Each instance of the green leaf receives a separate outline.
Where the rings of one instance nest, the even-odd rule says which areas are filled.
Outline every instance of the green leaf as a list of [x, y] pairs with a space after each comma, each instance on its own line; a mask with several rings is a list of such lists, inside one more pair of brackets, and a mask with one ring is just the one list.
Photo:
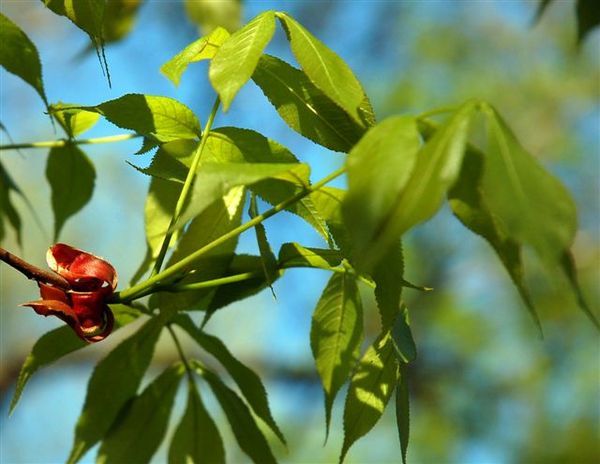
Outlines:
[[47, 109], [48, 107], [48, 102], [46, 97], [42, 79], [42, 69], [37, 49], [33, 43], [21, 29], [7, 17], [0, 13], [0, 64], [9, 72], [18, 76], [34, 88], [42, 99]]
[[11, 226], [16, 234], [17, 242], [21, 245], [21, 219], [19, 214], [10, 197], [11, 190], [23, 196], [23, 194], [1, 162], [0, 163], [0, 242], [4, 239], [5, 233], [5, 218]]
[[577, 0], [576, 8], [577, 26], [577, 42], [579, 46], [588, 34], [600, 25], [600, 7], [595, 0]]
[[67, 219], [82, 209], [91, 199], [94, 188], [96, 174], [91, 160], [76, 145], [68, 144], [61, 147], [53, 147], [50, 151], [47, 161], [46, 170], [46, 176], [51, 188], [51, 201], [55, 218], [54, 241], [58, 240], [59, 234]]
[[[233, 275], [245, 273], [251, 273], [257, 277], [221, 286], [217, 288], [209, 304], [203, 326], [215, 311], [221, 308], [233, 303], [249, 297], [258, 293], [268, 286], [262, 267], [261, 258], [257, 256], [245, 255], [234, 255], [227, 272], [226, 275]], [[282, 273], [278, 273], [275, 277], [279, 278]]]
[[252, 78], [275, 108], [284, 121], [295, 131], [307, 138], [334, 151], [347, 152], [352, 148], [364, 133], [365, 129], [362, 124], [358, 124], [348, 113], [330, 99], [324, 92], [314, 85], [304, 72], [275, 57], [268, 55], [263, 55], [260, 60]]
[[42, 0], [45, 6], [57, 14], [66, 17], [81, 30], [87, 33], [95, 49], [103, 71], [107, 78], [109, 85], [111, 84], [110, 75], [104, 51], [104, 44], [105, 42], [103, 32], [104, 17], [107, 1], [91, 0]]
[[[459, 177], [448, 193], [449, 203], [454, 214], [467, 228], [484, 238], [492, 247], [499, 257], [532, 317], [541, 334], [542, 329], [540, 321], [525, 281], [523, 264], [521, 256], [521, 245], [507, 236], [503, 230], [497, 224], [482, 193], [481, 179], [483, 174], [484, 164], [484, 154], [472, 147], [468, 147], [466, 151]], [[426, 126], [427, 131], [432, 131], [432, 126]]]
[[[213, 203], [193, 220], [182, 236], [174, 252], [168, 261], [166, 266], [171, 266], [207, 244], [240, 225], [244, 200], [244, 191], [242, 187], [234, 191], [229, 195]], [[213, 249], [207, 253], [199, 260], [194, 265], [192, 274], [178, 281], [181, 285], [208, 280], [220, 277], [226, 272], [237, 244], [237, 239], [232, 239]], [[215, 292], [214, 288], [174, 293], [159, 293], [152, 297], [152, 301], [157, 301], [157, 306], [163, 309], [183, 310], [188, 309], [205, 309], [210, 297]]]
[[167, 142], [179, 139], [197, 139], [201, 131], [200, 122], [188, 107], [174, 99], [168, 97], [137, 94], [127, 94], [122, 97], [93, 106], [80, 108], [81, 109], [100, 113], [108, 120], [119, 127], [132, 130], [139, 134], [153, 139], [159, 142]]
[[346, 191], [341, 189], [330, 187], [324, 187], [311, 193], [309, 197], [313, 204], [319, 216], [323, 218], [329, 231], [340, 249], [341, 249], [345, 256], [349, 256], [352, 247], [349, 233], [344, 222], [342, 212], [343, 201], [346, 196]]
[[223, 27], [218, 27], [207, 36], [198, 39], [187, 46], [180, 52], [163, 65], [160, 69], [161, 73], [171, 81], [175, 86], [179, 85], [182, 75], [185, 71], [190, 63], [205, 60], [209, 60], [213, 58], [219, 48], [230, 35]]
[[400, 367], [400, 373], [396, 390], [396, 419], [402, 457], [402, 463], [407, 464], [407, 459], [406, 458], [409, 440], [410, 420], [409, 395], [407, 373], [407, 368], [401, 364]]
[[291, 181], [308, 177], [309, 171], [308, 165], [296, 163], [202, 163], [194, 184], [189, 204], [176, 224], [176, 228], [181, 227], [189, 220], [200, 214], [214, 202], [223, 197], [234, 187], [250, 185], [269, 178], [276, 178], [282, 180]]
[[73, 138], [88, 130], [96, 124], [100, 116], [98, 113], [82, 110], [73, 106], [75, 105], [59, 102], [50, 106], [49, 110], [51, 114], [65, 131], [69, 138]]
[[297, 243], [283, 243], [279, 251], [278, 263], [281, 268], [291, 268], [300, 267], [317, 268], [329, 270], [341, 264], [343, 257], [340, 251], [336, 250], [305, 247]]
[[138, 10], [142, 4], [142, 0], [108, 0], [106, 4], [102, 27], [104, 41], [107, 43], [116, 42], [122, 39], [130, 33], [135, 23]]
[[391, 338], [398, 361], [405, 363], [411, 362], [415, 360], [417, 355], [416, 347], [410, 327], [408, 310], [406, 306], [402, 305], [401, 311], [396, 317], [391, 330]]
[[96, 366], [88, 384], [87, 394], [82, 412], [76, 425], [74, 443], [67, 462], [71, 464], [80, 460], [87, 451], [106, 435], [124, 405], [135, 395], [144, 374], [151, 361], [155, 346], [165, 321], [162, 316], [155, 316], [133, 335], [121, 343], [102, 360]]
[[185, 412], [173, 435], [172, 441], [169, 449], [168, 460], [169, 464], [225, 464], [225, 452], [220, 434], [216, 425], [205, 408], [195, 384], [191, 380], [188, 384], [188, 398]]
[[[390, 216], [396, 212], [395, 205], [409, 180], [415, 165], [420, 144], [420, 138], [414, 118], [401, 116], [388, 118], [372, 128], [351, 151], [347, 159], [348, 178], [349, 190], [343, 205], [343, 216], [348, 230], [352, 232], [357, 262], [361, 265], [365, 260], [365, 255], [370, 254], [370, 249], [379, 238], [386, 226], [391, 221]], [[383, 249], [376, 258], [383, 256]]]
[[213, 0], [185, 0], [184, 3], [186, 12], [190, 20], [198, 25], [202, 34], [208, 34], [220, 26], [224, 28], [230, 33], [238, 29], [240, 26], [242, 14], [242, 4], [241, 0], [220, 0], [216, 2]]
[[597, 329], [600, 330], [600, 322], [587, 303], [585, 299], [577, 277], [577, 272], [574, 259], [571, 253], [568, 251], [563, 254], [561, 259], [559, 268], [567, 278], [580, 308], [587, 316]]
[[[360, 199], [347, 202], [344, 212], [348, 228], [353, 231], [356, 245], [355, 253], [357, 266], [367, 273], [402, 234], [413, 226], [430, 218], [440, 207], [449, 187], [453, 184], [460, 170], [467, 139], [470, 121], [476, 104], [469, 102], [460, 107], [438, 130], [424, 145], [410, 164], [415, 163], [408, 177], [403, 175], [401, 187], [396, 186], [390, 178], [388, 189], [381, 188], [382, 194], [373, 194], [373, 198], [369, 203], [361, 205]], [[349, 177], [350, 190], [349, 199], [361, 192], [367, 198], [373, 188], [384, 182], [381, 178], [389, 177], [377, 170], [378, 175], [361, 179], [361, 189], [353, 191], [353, 180]], [[414, 150], [414, 140], [410, 139], [408, 150]], [[402, 169], [406, 162], [397, 161], [398, 168]], [[361, 231], [362, 220], [369, 226]], [[387, 166], [389, 172], [395, 172]], [[369, 190], [369, 178], [372, 183]], [[394, 196], [390, 195], [390, 187]], [[362, 216], [356, 213], [362, 211]], [[352, 204], [358, 205], [353, 209]], [[372, 212], [368, 212], [369, 206]]]
[[313, 83], [319, 88], [334, 102], [348, 113], [357, 123], [367, 126], [359, 107], [364, 103], [365, 95], [360, 83], [346, 63], [333, 51], [311, 34], [302, 26], [287, 14], [276, 13], [286, 32], [293, 53], [301, 67]]
[[234, 33], [227, 39], [223, 43], [216, 53], [211, 62], [209, 70], [209, 78], [213, 86], [219, 95], [225, 112], [228, 109], [236, 94], [246, 82], [250, 79], [265, 48], [270, 41], [275, 31], [275, 17], [273, 11], [267, 11], [260, 14], [242, 28]]
[[394, 351], [389, 333], [385, 333], [372, 344], [362, 358], [352, 378], [346, 399], [344, 414], [344, 441], [340, 458], [340, 463], [343, 461], [351, 445], [358, 439], [370, 431], [381, 417], [397, 383], [398, 377], [398, 364], [394, 356]]
[[217, 359], [229, 374], [238, 386], [240, 391], [255, 414], [263, 420], [280, 440], [285, 444], [285, 439], [272, 416], [269, 406], [266, 390], [257, 374], [233, 356], [224, 343], [219, 339], [204, 332], [194, 325], [193, 321], [186, 315], [179, 315], [175, 322], [182, 327], [201, 347]]
[[355, 277], [347, 272], [332, 275], [317, 304], [312, 319], [310, 339], [312, 352], [322, 383], [325, 395], [326, 428], [328, 435], [332, 408], [335, 397], [340, 388], [346, 381], [355, 365], [363, 337], [362, 304]]
[[100, 464], [117, 462], [128, 463], [138, 463], [149, 462], [161, 443], [167, 430], [168, 423], [177, 390], [185, 369], [180, 362], [167, 369], [150, 383], [140, 395], [132, 399], [131, 403], [125, 406], [121, 416], [103, 440], [99, 450], [96, 462]]
[[[14, 394], [10, 404], [9, 413], [12, 413], [18, 402], [26, 385], [33, 375], [39, 370], [55, 362], [68, 354], [90, 345], [77, 337], [70, 327], [65, 326], [53, 330], [43, 335], [37, 340], [28, 356], [25, 360], [21, 369], [17, 380]], [[119, 304], [110, 306], [115, 318], [115, 325], [113, 332], [136, 319], [139, 315], [139, 311], [134, 308]]]
[[[298, 159], [285, 147], [255, 131], [248, 130], [231, 127], [224, 127], [212, 132], [207, 144], [208, 151], [216, 160], [234, 162], [298, 163]], [[255, 184], [250, 187], [259, 197], [270, 204], [275, 205], [289, 198], [310, 184], [308, 175], [303, 177], [284, 179], [268, 179]], [[329, 240], [329, 235], [327, 227], [315, 208], [311, 199], [306, 197], [285, 209], [302, 218], [327, 240]]]
[[213, 373], [196, 363], [195, 365], [198, 371], [209, 384], [227, 417], [240, 448], [257, 464], [262, 464], [277, 463], [263, 434], [257, 425], [253, 417], [248, 408], [235, 392], [228, 387]]
[[[262, 265], [266, 280], [274, 297], [275, 295], [272, 285], [278, 276], [278, 272], [277, 259], [274, 254], [268, 241], [265, 228], [263, 223], [258, 223], [254, 228]], [[258, 216], [258, 209], [254, 193], [251, 197], [248, 213], [251, 219]]]
[[486, 117], [488, 128], [488, 143], [482, 180], [482, 188], [491, 212], [497, 220], [500, 227], [515, 241], [532, 246], [542, 259], [549, 259], [555, 263], [559, 260], [562, 252], [569, 249], [577, 229], [576, 207], [570, 195], [562, 183], [548, 172], [524, 149], [496, 110], [485, 103], [482, 108]]
[[400, 312], [400, 304], [403, 284], [404, 264], [403, 252], [401, 243], [397, 243], [388, 250], [374, 268], [373, 277], [376, 286], [374, 292], [381, 319], [382, 331], [385, 331], [391, 327]]

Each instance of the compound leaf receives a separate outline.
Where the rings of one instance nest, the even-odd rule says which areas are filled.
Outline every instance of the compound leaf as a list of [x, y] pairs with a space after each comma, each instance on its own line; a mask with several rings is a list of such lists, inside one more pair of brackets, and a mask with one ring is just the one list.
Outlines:
[[169, 449], [168, 460], [169, 464], [225, 464], [225, 452], [222, 440], [218, 429], [205, 407], [194, 383], [190, 381], [188, 385], [188, 396], [187, 405], [183, 416], [173, 435], [172, 441]]
[[130, 404], [126, 405], [119, 420], [114, 424], [104, 439], [98, 452], [97, 463], [102, 464], [117, 462], [141, 463], [148, 462], [160, 445], [167, 430], [168, 423], [177, 390], [185, 369], [181, 363], [177, 363], [164, 371], [147, 386], [142, 393], [131, 400]]
[[209, 384], [227, 417], [240, 448], [256, 463], [265, 464], [274, 464], [276, 461], [266, 439], [261, 431], [258, 427], [249, 409], [236, 393], [224, 384], [215, 374], [203, 367], [196, 364], [197, 370]]
[[363, 336], [362, 305], [355, 276], [345, 272], [333, 274], [323, 292], [318, 302], [313, 315], [310, 335], [311, 347], [316, 366], [321, 379], [325, 395], [326, 428], [328, 433], [331, 416], [331, 411], [336, 394], [348, 378], [357, 360]]
[[237, 359], [220, 339], [204, 332], [194, 325], [193, 321], [186, 315], [180, 315], [176, 321], [201, 347], [217, 359], [229, 374], [238, 386], [241, 393], [256, 415], [262, 419], [282, 442], [285, 444], [285, 439], [272, 416], [269, 406], [266, 390], [257, 374]]
[[[16, 384], [15, 391], [12, 398], [9, 410], [11, 414], [18, 402], [26, 385], [33, 375], [39, 370], [55, 362], [65, 356], [73, 352], [90, 345], [77, 337], [70, 327], [65, 326], [53, 330], [43, 335], [37, 340], [22, 366]], [[135, 320], [139, 315], [139, 311], [131, 307], [119, 304], [110, 306], [115, 318], [115, 325], [113, 332], [119, 328]]]
[[151, 319], [133, 335], [121, 343], [102, 360], [96, 366], [88, 384], [88, 389], [83, 409], [76, 426], [73, 446], [67, 462], [72, 464], [80, 460], [87, 451], [106, 435], [124, 405], [135, 395], [144, 374], [151, 360], [155, 346], [165, 321], [162, 317], [157, 316]]
[[274, 34], [275, 28], [275, 17], [273, 11], [267, 11], [260, 14], [242, 28], [234, 33], [222, 43], [212, 60], [209, 70], [209, 78], [213, 86], [219, 95], [225, 111], [228, 109], [236, 94], [252, 75], [262, 53]]

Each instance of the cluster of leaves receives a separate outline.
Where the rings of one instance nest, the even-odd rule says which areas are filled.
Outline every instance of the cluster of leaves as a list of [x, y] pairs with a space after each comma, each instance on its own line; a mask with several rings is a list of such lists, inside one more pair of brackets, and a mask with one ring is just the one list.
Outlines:
[[[266, 391], [259, 377], [230, 353], [224, 342], [202, 330], [215, 311], [271, 286], [290, 267], [325, 269], [332, 273], [313, 313], [310, 344], [324, 392], [327, 431], [334, 401], [345, 382], [349, 382], [343, 417], [345, 435], [340, 462], [354, 442], [374, 427], [394, 393], [401, 453], [405, 461], [409, 431], [407, 365], [417, 357], [407, 309], [402, 300], [402, 287], [417, 287], [405, 281], [401, 239], [405, 232], [435, 215], [447, 198], [455, 217], [494, 248], [538, 326], [539, 320], [524, 277], [522, 247], [531, 247], [550, 270], [569, 280], [583, 310], [599, 326], [580, 294], [570, 249], [576, 230], [576, 208], [566, 189], [525, 150], [491, 103], [471, 100], [454, 109], [427, 113], [447, 115], [441, 123], [423, 116], [392, 116], [378, 123], [364, 89], [346, 63], [288, 14], [266, 10], [233, 34], [220, 26], [188, 46], [162, 67], [163, 74], [177, 85], [189, 63], [210, 59], [208, 77], [226, 111], [240, 89], [252, 79], [291, 129], [325, 148], [347, 154], [345, 167], [311, 186], [310, 167], [280, 144], [255, 131], [233, 127], [211, 128], [216, 105], [203, 130], [197, 116], [186, 105], [168, 97], [131, 94], [93, 105], [48, 104], [42, 84], [40, 62], [34, 45], [16, 25], [2, 15], [0, 63], [34, 87], [68, 138], [50, 150], [46, 174], [51, 186], [56, 238], [67, 220], [88, 202], [94, 189], [95, 170], [78, 137], [102, 118], [144, 139], [139, 155], [157, 149], [148, 167], [134, 167], [151, 178], [145, 209], [147, 253], [131, 286], [114, 299], [121, 304], [151, 294], [146, 305], [113, 304], [117, 328], [148, 315], [146, 323], [98, 363], [91, 378], [68, 462], [76, 462], [99, 441], [99, 462], [148, 462], [165, 436], [176, 391], [187, 373], [188, 403], [170, 445], [169, 462], [223, 462], [226, 454], [217, 428], [204, 406], [195, 379], [201, 378], [219, 401], [242, 450], [256, 463], [276, 461], [259, 423], [263, 422], [282, 443], [286, 442], [269, 409]], [[39, 369], [86, 345], [63, 327], [44, 335], [35, 345], [21, 371], [11, 409], [15, 406], [28, 380]], [[325, 248], [310, 248], [298, 243], [285, 243], [275, 255], [269, 243], [263, 221], [283, 209], [297, 215], [324, 237]], [[73, 21], [90, 36], [101, 58], [108, 28], [103, 27], [104, 2], [50, 2], [47, 7]], [[172, 333], [183, 361], [168, 368], [139, 393], [140, 382], [150, 364], [158, 337], [164, 329]], [[200, 360], [186, 359], [173, 328], [182, 330], [222, 366], [240, 392], [234, 390]], [[375, 293], [380, 320], [380, 333], [362, 354], [364, 318], [360, 285]], [[280, 22], [299, 68], [264, 52]], [[236, 254], [238, 234], [254, 227], [259, 256]], [[12, 208], [3, 208], [10, 190], [19, 190], [2, 169], [2, 210], [17, 229], [19, 225]], [[470, 128], [480, 119], [486, 126], [486, 144], [481, 149], [470, 143]], [[326, 182], [347, 172], [348, 190], [326, 187]], [[187, 312], [204, 310], [204, 322], [198, 327]], [[260, 214], [257, 197], [273, 207]], [[168, 247], [171, 251], [164, 272], [159, 270]], [[246, 203], [249, 220], [243, 223]]]

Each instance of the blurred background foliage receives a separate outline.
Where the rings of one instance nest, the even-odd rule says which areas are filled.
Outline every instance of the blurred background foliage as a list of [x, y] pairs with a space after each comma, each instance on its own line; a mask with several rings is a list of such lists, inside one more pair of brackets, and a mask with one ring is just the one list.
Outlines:
[[[46, 90], [50, 101], [93, 104], [131, 92], [172, 96], [186, 103], [205, 120], [212, 100], [204, 63], [191, 66], [178, 90], [158, 73], [159, 66], [216, 22], [231, 28], [268, 8], [288, 11], [350, 64], [367, 89], [380, 120], [391, 113], [420, 113], [435, 107], [456, 104], [472, 97], [488, 100], [499, 108], [527, 148], [564, 181], [578, 202], [580, 227], [574, 248], [584, 292], [596, 314], [600, 301], [600, 186], [600, 34], [593, 30], [578, 49], [573, 1], [552, 2], [539, 22], [533, 26], [537, 1], [334, 2], [330, 1], [251, 2], [223, 1], [215, 11], [202, 11], [201, 2], [132, 1], [118, 13], [127, 19], [123, 24], [111, 26], [112, 42], [106, 48], [114, 86], [109, 90], [85, 36], [69, 22], [46, 11], [40, 2], [2, 1], [2, 12], [22, 27], [38, 47], [43, 65]], [[600, 347], [597, 333], [565, 290], [564, 282], [549, 281], [531, 255], [526, 264], [546, 335], [542, 341], [498, 260], [483, 241], [470, 235], [445, 208], [434, 220], [407, 234], [407, 279], [436, 288], [430, 293], [405, 292], [420, 357], [409, 369], [412, 405], [409, 459], [416, 463], [591, 463], [600, 461]], [[329, 441], [324, 447], [323, 400], [309, 348], [310, 316], [328, 276], [315, 270], [293, 270], [275, 284], [276, 302], [268, 291], [219, 312], [207, 329], [225, 339], [235, 354], [259, 372], [266, 382], [275, 417], [288, 438], [289, 450], [276, 449], [283, 462], [336, 462], [342, 439], [342, 400], [337, 401]], [[27, 387], [22, 402], [9, 419], [7, 409], [18, 368], [38, 336], [59, 324], [16, 305], [36, 297], [36, 287], [5, 266], [0, 266], [0, 463], [57, 463], [65, 460], [94, 362], [125, 336], [122, 332], [37, 374]], [[149, 180], [125, 164], [125, 159], [144, 165], [150, 161], [134, 156], [138, 141], [85, 147], [98, 168], [95, 195], [84, 211], [67, 223], [61, 240], [104, 256], [117, 266], [124, 287], [144, 255], [142, 209]], [[24, 223], [22, 256], [42, 266], [52, 224], [43, 149], [21, 152], [0, 152], [4, 164], [35, 206], [41, 229], [20, 199], [16, 198]], [[288, 146], [299, 158], [314, 165], [315, 180], [344, 162], [341, 156], [316, 146], [289, 130], [253, 84], [247, 85], [227, 113], [218, 117], [217, 124], [255, 128]], [[17, 142], [56, 139], [38, 96], [14, 76], [0, 73], [1, 120]], [[348, 462], [399, 462], [400, 452], [392, 407], [378, 426], [349, 452]], [[291, 240], [322, 247], [320, 238], [291, 215], [279, 215], [265, 224], [274, 247]], [[214, 400], [208, 406], [222, 426], [229, 461], [244, 461]], [[177, 358], [172, 345], [164, 339], [155, 356], [157, 367]], [[374, 303], [366, 299], [366, 328], [372, 339], [378, 327]], [[281, 31], [267, 51], [293, 61]], [[90, 137], [122, 132], [106, 123], [94, 127]], [[251, 233], [241, 238], [240, 249], [256, 252]], [[2, 246], [18, 251], [16, 237], [9, 232]], [[185, 399], [179, 395], [175, 414], [178, 418]], [[190, 342], [188, 352], [201, 355]], [[155, 462], [164, 461], [164, 447]]]

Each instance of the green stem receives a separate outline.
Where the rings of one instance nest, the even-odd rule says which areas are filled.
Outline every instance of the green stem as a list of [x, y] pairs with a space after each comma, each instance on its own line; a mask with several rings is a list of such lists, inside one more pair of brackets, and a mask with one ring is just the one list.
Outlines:
[[170, 323], [166, 325], [166, 327], [170, 334], [173, 340], [177, 350], [180, 358], [186, 370], [186, 373], [190, 381], [193, 382], [194, 378], [193, 377], [193, 372], [186, 357], [176, 333], [173, 329]]
[[213, 123], [220, 104], [218, 96], [214, 103], [209, 117], [202, 133], [200, 143], [195, 153], [185, 181], [181, 191], [170, 222], [152, 271], [151, 277], [157, 275], [162, 265], [173, 235], [173, 227], [180, 216], [188, 197], [197, 169]]
[[458, 107], [442, 107], [433, 110], [422, 113], [416, 117], [420, 120], [424, 119], [440, 114], [447, 113], [455, 111]]
[[0, 150], [14, 150], [30, 148], [50, 148], [63, 147], [71, 144], [75, 145], [92, 144], [97, 144], [118, 142], [132, 139], [140, 137], [140, 134], [131, 133], [125, 134], [85, 139], [77, 139], [73, 140], [65, 139], [47, 141], [24, 143], [0, 145]]
[[215, 248], [239, 235], [245, 231], [264, 221], [305, 197], [311, 193], [319, 189], [345, 172], [345, 167], [342, 167], [311, 186], [308, 187], [261, 214], [228, 232], [192, 253], [186, 257], [159, 273], [142, 282], [119, 293], [118, 298], [122, 301], [129, 301], [138, 298], [140, 294], [147, 294], [147, 290], [168, 279], [176, 277], [189, 269], [191, 265], [204, 255]]

